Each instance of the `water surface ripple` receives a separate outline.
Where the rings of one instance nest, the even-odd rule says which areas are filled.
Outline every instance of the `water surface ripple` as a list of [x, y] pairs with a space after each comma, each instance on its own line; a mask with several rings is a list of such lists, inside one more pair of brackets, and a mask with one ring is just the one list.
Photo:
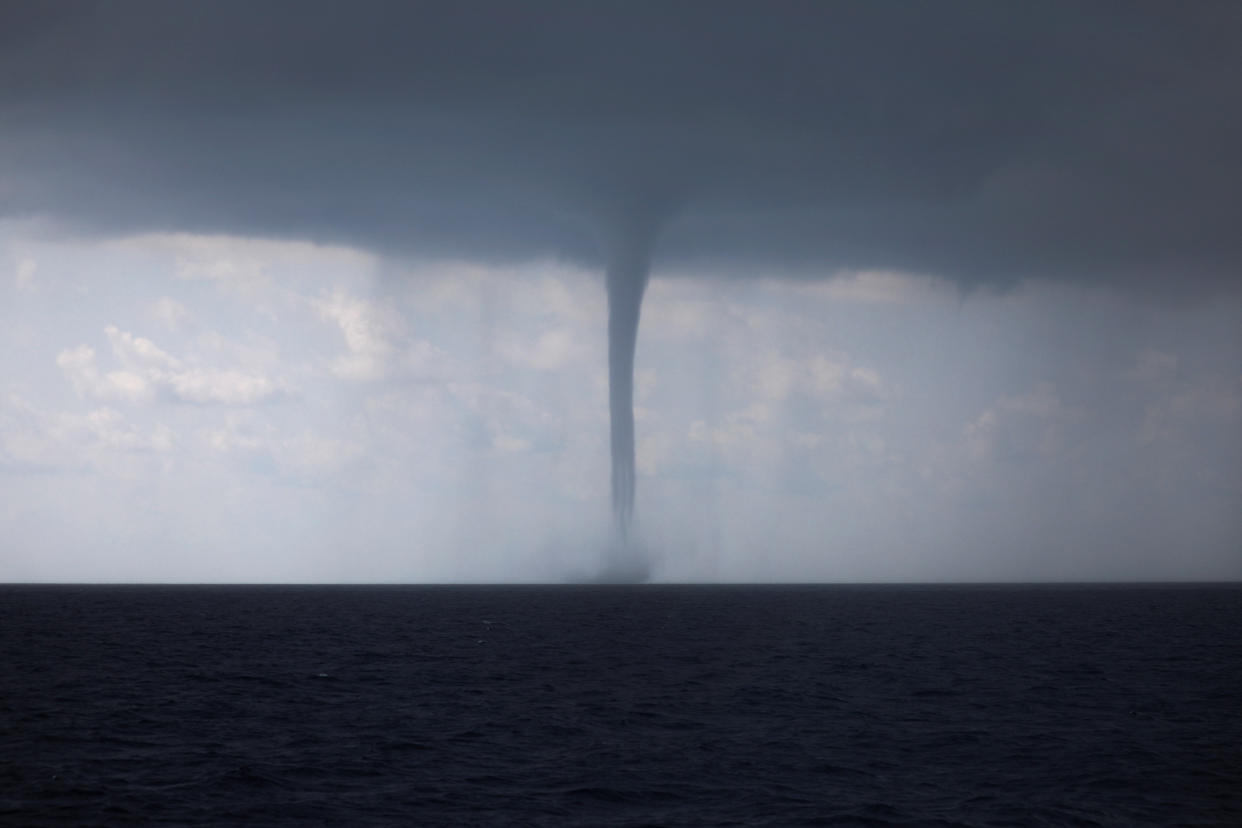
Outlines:
[[0, 821], [20, 825], [226, 824], [247, 821], [265, 825], [929, 825], [1242, 825], [1242, 589], [1235, 587], [208, 587], [0, 586]]

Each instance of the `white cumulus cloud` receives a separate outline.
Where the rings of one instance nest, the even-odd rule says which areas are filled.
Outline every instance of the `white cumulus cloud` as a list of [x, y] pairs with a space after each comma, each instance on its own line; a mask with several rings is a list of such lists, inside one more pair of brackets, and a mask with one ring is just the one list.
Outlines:
[[288, 389], [283, 384], [259, 373], [234, 369], [221, 369], [187, 362], [163, 350], [150, 340], [110, 325], [104, 330], [122, 370], [100, 371], [94, 348], [84, 345], [62, 351], [57, 358], [57, 363], [80, 397], [101, 401], [118, 401], [133, 404], [149, 402], [161, 396], [182, 403], [211, 405], [246, 406], [272, 401], [288, 394]]
[[18, 291], [27, 291], [33, 289], [35, 277], [38, 267], [36, 260], [30, 257], [23, 257], [18, 263], [16, 269], [14, 279], [14, 283]]

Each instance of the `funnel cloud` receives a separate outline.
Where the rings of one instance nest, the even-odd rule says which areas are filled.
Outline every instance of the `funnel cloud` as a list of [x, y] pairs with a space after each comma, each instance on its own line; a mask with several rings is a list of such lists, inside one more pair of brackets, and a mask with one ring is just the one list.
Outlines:
[[642, 302], [648, 281], [655, 226], [647, 216], [636, 216], [619, 221], [607, 241], [606, 285], [608, 300], [608, 337], [610, 440], [612, 471], [611, 481], [613, 512], [618, 541], [624, 548], [628, 543], [635, 502], [635, 430], [633, 408], [634, 361]]

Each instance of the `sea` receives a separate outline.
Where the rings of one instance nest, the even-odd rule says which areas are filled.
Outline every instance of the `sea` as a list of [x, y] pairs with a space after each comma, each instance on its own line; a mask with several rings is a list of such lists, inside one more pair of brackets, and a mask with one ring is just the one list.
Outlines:
[[153, 825], [906, 826], [1242, 826], [1242, 585], [917, 586], [138, 586], [0, 585], [0, 823], [25, 826]]

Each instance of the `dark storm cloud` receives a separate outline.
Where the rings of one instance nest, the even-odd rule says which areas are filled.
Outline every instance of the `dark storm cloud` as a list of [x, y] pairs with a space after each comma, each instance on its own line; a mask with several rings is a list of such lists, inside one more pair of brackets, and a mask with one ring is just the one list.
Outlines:
[[659, 260], [704, 260], [742, 270], [757, 265], [905, 268], [970, 281], [1047, 277], [1175, 283], [1198, 290], [1231, 283], [1241, 266], [1242, 14], [1234, 3], [582, 3], [177, 3], [7, 4], [0, 14], [0, 216], [47, 215], [101, 232], [178, 229], [297, 236], [460, 257], [523, 257], [550, 252], [597, 261], [601, 228], [638, 219], [663, 224]]

